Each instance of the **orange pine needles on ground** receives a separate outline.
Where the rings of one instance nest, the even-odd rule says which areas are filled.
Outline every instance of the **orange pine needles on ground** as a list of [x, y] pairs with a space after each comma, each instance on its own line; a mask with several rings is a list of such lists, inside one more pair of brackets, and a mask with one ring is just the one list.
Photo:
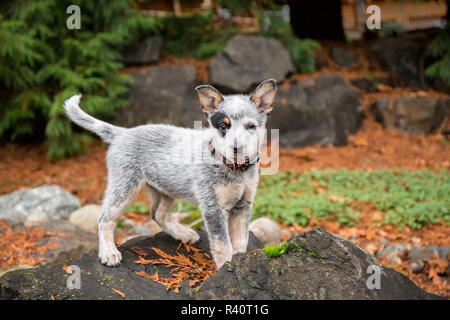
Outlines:
[[111, 288], [113, 292], [114, 292], [119, 295], [123, 298], [126, 298], [126, 295], [122, 292], [119, 290], [112, 288]]
[[[187, 279], [190, 287], [193, 287], [214, 274], [216, 270], [215, 265], [209, 254], [199, 249], [187, 244], [183, 244], [184, 247], [190, 255], [186, 256], [177, 251], [181, 248], [181, 243], [177, 249], [176, 255], [170, 255], [159, 249], [152, 246], [153, 251], [158, 254], [161, 258], [155, 259], [144, 259], [140, 254], [139, 260], [135, 261], [136, 264], [149, 265], [156, 265], [160, 264], [165, 266], [166, 268], [170, 268], [171, 278], [160, 278], [158, 271], [154, 275], [150, 275], [143, 271], [137, 272], [135, 273], [141, 276], [150, 279], [158, 283], [165, 285], [167, 290], [173, 289], [177, 293], [179, 293], [180, 284]], [[139, 250], [132, 250], [136, 253], [143, 250], [136, 248]]]
[[40, 246], [37, 241], [49, 237], [52, 239], [66, 236], [63, 234], [59, 234], [48, 232], [38, 228], [28, 228], [17, 231], [12, 231], [12, 227], [4, 220], [0, 220], [0, 268], [2, 268], [14, 265], [29, 265], [33, 267], [37, 266], [45, 260], [43, 256], [48, 250], [57, 249], [59, 245], [51, 241], [48, 244]]

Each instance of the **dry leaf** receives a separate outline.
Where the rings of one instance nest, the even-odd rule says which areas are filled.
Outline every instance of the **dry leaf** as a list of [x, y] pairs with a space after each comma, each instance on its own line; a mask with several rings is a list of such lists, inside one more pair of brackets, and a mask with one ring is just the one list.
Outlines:
[[124, 293], [119, 290], [112, 288], [111, 288], [113, 292], [114, 292], [119, 295], [123, 298], [127, 297], [126, 296]]
[[135, 247], [131, 248], [131, 250], [132, 251], [140, 256], [148, 256], [148, 254], [143, 251], [143, 250], [138, 247]]
[[[187, 244], [183, 244], [184, 248], [190, 255], [186, 256], [177, 251], [175, 255], [169, 255], [160, 249], [152, 247], [152, 250], [162, 258], [154, 259], [145, 259], [139, 256], [139, 260], [135, 261], [136, 264], [149, 265], [154, 265], [161, 264], [170, 269], [170, 272], [173, 278], [160, 278], [158, 272], [151, 276], [144, 271], [136, 272], [136, 274], [152, 280], [158, 283], [165, 285], [167, 290], [173, 289], [177, 294], [179, 291], [180, 283], [188, 279], [188, 282], [191, 287], [203, 281], [210, 276], [216, 271], [214, 263], [210, 257], [210, 255], [191, 245]], [[180, 248], [180, 244], [177, 249], [178, 251]]]
[[72, 274], [72, 272], [71, 268], [66, 265], [65, 264], [62, 268], [66, 273], [71, 274]]

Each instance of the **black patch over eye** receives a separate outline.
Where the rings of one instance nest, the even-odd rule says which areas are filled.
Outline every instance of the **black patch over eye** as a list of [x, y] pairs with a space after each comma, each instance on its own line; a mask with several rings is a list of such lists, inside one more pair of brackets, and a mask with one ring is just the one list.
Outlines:
[[231, 126], [230, 118], [224, 113], [222, 112], [217, 112], [212, 115], [210, 119], [211, 125], [217, 129], [221, 132], [222, 136], [225, 136], [226, 132], [226, 130], [230, 128]]

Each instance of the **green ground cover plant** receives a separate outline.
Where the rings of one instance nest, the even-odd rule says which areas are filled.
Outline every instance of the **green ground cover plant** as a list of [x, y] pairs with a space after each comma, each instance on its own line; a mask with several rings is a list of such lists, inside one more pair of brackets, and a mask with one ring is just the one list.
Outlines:
[[[430, 171], [411, 172], [401, 169], [393, 169], [368, 172], [341, 170], [334, 172], [330, 170], [314, 171], [303, 173], [279, 173], [273, 176], [261, 176], [253, 207], [252, 219], [263, 217], [268, 217], [287, 225], [299, 224], [306, 227], [311, 219], [335, 221], [344, 226], [352, 226], [362, 218], [361, 208], [357, 207], [359, 203], [373, 204], [377, 210], [384, 215], [384, 220], [377, 222], [381, 225], [392, 225], [398, 227], [400, 231], [406, 226], [415, 229], [419, 229], [430, 224], [450, 223], [450, 175], [445, 171], [434, 173]], [[200, 218], [201, 214], [197, 207], [183, 200], [176, 200], [172, 210], [190, 213], [190, 217], [183, 222], [190, 223]], [[143, 203], [132, 204], [127, 211], [148, 212], [149, 208], [143, 209]], [[197, 223], [196, 228], [201, 226]]]
[[274, 176], [262, 176], [254, 203], [253, 218], [265, 216], [275, 219], [287, 225], [297, 224], [306, 226], [311, 218], [319, 220], [324, 219], [338, 222], [343, 225], [353, 226], [362, 215], [355, 203], [359, 201], [365, 203], [372, 203], [376, 209], [384, 214], [384, 220], [380, 221], [381, 225], [388, 224], [397, 226], [401, 229], [407, 226], [414, 229], [418, 229], [429, 224], [450, 223], [450, 200], [448, 196], [450, 188], [450, 176], [444, 171], [433, 173], [429, 171], [411, 172], [405, 170], [398, 169], [394, 170], [383, 170], [370, 172], [341, 170], [334, 172], [328, 170], [303, 173], [280, 173]]

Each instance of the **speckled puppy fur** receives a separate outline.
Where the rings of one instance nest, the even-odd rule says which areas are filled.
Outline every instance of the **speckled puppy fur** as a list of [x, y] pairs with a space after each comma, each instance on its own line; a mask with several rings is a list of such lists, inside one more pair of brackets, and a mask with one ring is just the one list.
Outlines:
[[[208, 120], [209, 127], [201, 130], [191, 129], [159, 124], [145, 125], [127, 129], [115, 126], [96, 119], [82, 111], [79, 106], [81, 95], [76, 95], [65, 101], [64, 108], [69, 118], [78, 125], [99, 135], [105, 143], [109, 145], [106, 158], [108, 173], [108, 179], [99, 222], [99, 260], [109, 266], [117, 266], [122, 258], [114, 242], [114, 230], [118, 220], [144, 184], [149, 188], [152, 202], [152, 215], [166, 233], [185, 243], [196, 243], [200, 236], [193, 230], [171, 218], [171, 207], [175, 198], [182, 198], [197, 205], [202, 212], [210, 243], [211, 249], [217, 268], [230, 260], [234, 253], [246, 251], [248, 239], [248, 229], [252, 205], [258, 182], [258, 153], [264, 141], [265, 125], [268, 115], [271, 111], [276, 89], [276, 82], [272, 79], [262, 82], [251, 95], [223, 95], [211, 86], [203, 85], [196, 88], [203, 111]], [[233, 164], [251, 163], [246, 170], [235, 169]]]

